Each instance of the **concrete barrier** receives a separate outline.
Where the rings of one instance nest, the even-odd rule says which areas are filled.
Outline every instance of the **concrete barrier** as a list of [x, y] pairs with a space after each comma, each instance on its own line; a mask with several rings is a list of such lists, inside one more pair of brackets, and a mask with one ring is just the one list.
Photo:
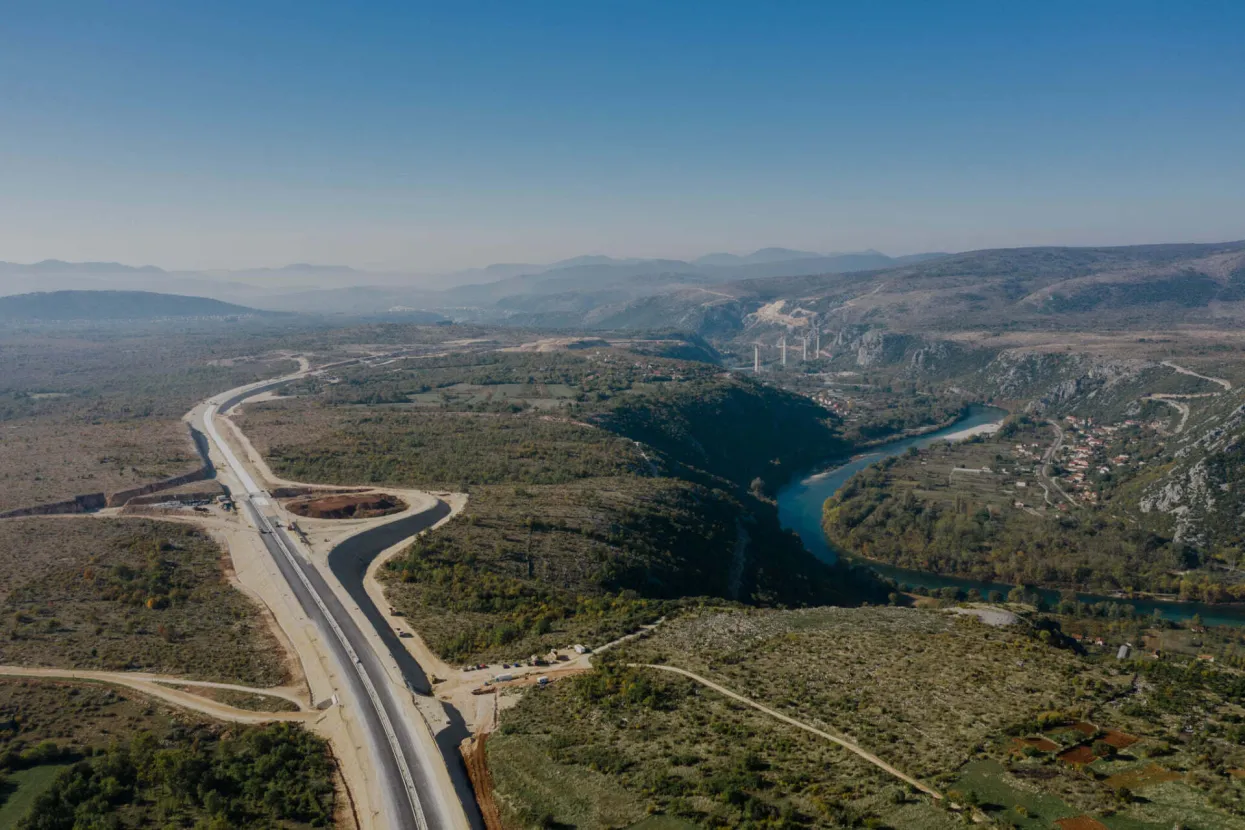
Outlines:
[[102, 492], [78, 495], [63, 501], [0, 512], [0, 518], [12, 518], [28, 516], [71, 514], [83, 513], [108, 507], [121, 507], [134, 498], [172, 489], [192, 482], [210, 479], [215, 476], [215, 468], [210, 459], [207, 436], [193, 426], [189, 426], [190, 436], [202, 463], [197, 469], [167, 479], [120, 491], [108, 495]]
[[15, 509], [0, 513], [0, 518], [15, 518], [27, 516], [55, 515], [64, 514], [78, 514], [100, 509], [106, 506], [107, 498], [103, 492], [75, 496], [71, 499], [53, 503], [23, 508]]

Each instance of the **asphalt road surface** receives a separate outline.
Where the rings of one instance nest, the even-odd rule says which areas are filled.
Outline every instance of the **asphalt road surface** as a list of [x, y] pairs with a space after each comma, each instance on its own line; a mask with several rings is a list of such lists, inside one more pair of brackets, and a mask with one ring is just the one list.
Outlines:
[[295, 543], [266, 511], [272, 500], [256, 483], [217, 430], [213, 416], [241, 401], [289, 379], [284, 378], [233, 391], [218, 405], [209, 405], [204, 417], [206, 431], [220, 451], [247, 494], [235, 494], [237, 502], [257, 531], [308, 618], [314, 621], [322, 635], [322, 640], [337, 662], [346, 688], [338, 690], [339, 703], [357, 711], [376, 759], [382, 786], [389, 802], [388, 825], [398, 830], [439, 830], [456, 826], [449, 811], [460, 809], [460, 804], [446, 804], [434, 783], [428, 763], [441, 763], [441, 758], [429, 758], [407, 724], [384, 667], [370, 643], [316, 568], [304, 559]]

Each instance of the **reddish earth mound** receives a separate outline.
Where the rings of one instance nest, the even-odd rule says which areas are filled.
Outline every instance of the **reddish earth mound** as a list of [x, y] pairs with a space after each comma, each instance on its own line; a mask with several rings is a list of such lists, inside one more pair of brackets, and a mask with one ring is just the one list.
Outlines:
[[386, 494], [342, 494], [292, 502], [287, 506], [291, 512], [304, 517], [320, 519], [353, 519], [372, 518], [400, 512], [407, 508], [406, 503], [394, 496]]
[[1056, 820], [1056, 824], [1063, 830], [1108, 830], [1106, 825], [1091, 817], [1082, 815], [1077, 817]]
[[1041, 737], [1030, 737], [1026, 738], [1013, 738], [1013, 751], [1022, 751], [1027, 747], [1032, 747], [1043, 752], [1053, 752], [1059, 749], [1059, 745], [1047, 738]]
[[1107, 731], [1105, 735], [1102, 739], [1105, 743], [1118, 749], [1125, 749], [1137, 742], [1140, 739], [1135, 736], [1113, 729]]
[[1068, 750], [1062, 753], [1057, 756], [1060, 760], [1073, 765], [1083, 765], [1091, 763], [1097, 758], [1090, 747], [1081, 745]]

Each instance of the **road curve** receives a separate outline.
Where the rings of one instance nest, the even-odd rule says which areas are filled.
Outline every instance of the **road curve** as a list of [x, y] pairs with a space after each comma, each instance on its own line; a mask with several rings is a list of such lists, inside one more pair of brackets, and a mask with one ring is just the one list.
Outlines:
[[78, 680], [120, 686], [183, 708], [198, 712], [223, 720], [243, 723], [260, 724], [276, 721], [305, 722], [321, 716], [319, 712], [309, 711], [287, 712], [271, 712], [242, 709], [163, 684], [226, 689], [279, 697], [301, 705], [297, 697], [264, 689], [233, 685], [184, 680], [176, 677], [143, 673], [26, 667], [22, 666], [0, 666], [0, 676], [42, 678], [61, 680]]
[[1056, 433], [1056, 439], [1044, 454], [1039, 475], [1048, 484], [1072, 506], [1077, 507], [1077, 503], [1062, 487], [1050, 473], [1054, 457], [1063, 444], [1065, 435], [1061, 426], [1056, 421], [1048, 419], [1047, 423], [1053, 427]]
[[1172, 369], [1178, 373], [1198, 378], [1211, 383], [1219, 385], [1226, 391], [1231, 391], [1234, 385], [1229, 381], [1225, 379], [1208, 376], [1166, 360], [1161, 363], [1162, 365]]
[[339, 689], [342, 705], [356, 707], [369, 741], [389, 804], [387, 811], [390, 826], [402, 830], [440, 830], [464, 825], [457, 797], [450, 805], [435, 785], [430, 765], [441, 761], [427, 756], [406, 720], [379, 655], [316, 568], [302, 556], [298, 545], [280, 526], [271, 511], [272, 497], [257, 483], [217, 428], [216, 417], [245, 399], [306, 375], [301, 372], [231, 390], [210, 400], [203, 415], [205, 429], [245, 493], [234, 495], [240, 511], [257, 531], [296, 599], [323, 636], [323, 642], [337, 663], [345, 688]]

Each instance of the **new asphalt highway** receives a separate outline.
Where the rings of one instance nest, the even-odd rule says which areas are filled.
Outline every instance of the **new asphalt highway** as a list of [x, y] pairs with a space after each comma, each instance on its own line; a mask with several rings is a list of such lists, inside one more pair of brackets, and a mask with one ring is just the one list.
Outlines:
[[[457, 796], [438, 787], [430, 765], [443, 763], [434, 742], [419, 740], [396, 696], [410, 692], [394, 688], [377, 652], [318, 570], [306, 557], [301, 547], [280, 525], [271, 495], [259, 486], [219, 430], [215, 418], [243, 400], [301, 376], [301, 373], [232, 390], [209, 401], [203, 416], [205, 431], [225, 460], [230, 472], [245, 492], [233, 494], [240, 511], [259, 535], [303, 610], [321, 632], [323, 644], [338, 665], [338, 674], [344, 681], [344, 688], [337, 689], [338, 704], [353, 709], [365, 731], [386, 798], [387, 824], [397, 830], [439, 830], [464, 826], [465, 822]], [[439, 503], [431, 511], [444, 516], [444, 505]]]

